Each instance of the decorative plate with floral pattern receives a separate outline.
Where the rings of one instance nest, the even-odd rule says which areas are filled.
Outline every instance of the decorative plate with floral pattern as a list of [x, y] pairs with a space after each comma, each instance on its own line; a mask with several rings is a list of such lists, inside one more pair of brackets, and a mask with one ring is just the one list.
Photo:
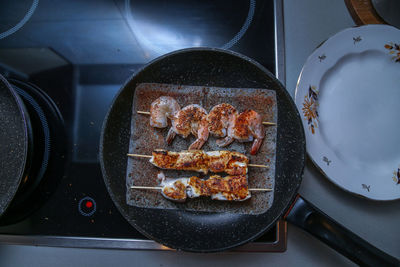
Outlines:
[[307, 60], [300, 75], [295, 94], [295, 101], [303, 119], [306, 136], [308, 154], [328, 179], [349, 192], [375, 200], [392, 200], [400, 198], [400, 30], [391, 26], [383, 25], [368, 25], [346, 29], [331, 37], [315, 50]]

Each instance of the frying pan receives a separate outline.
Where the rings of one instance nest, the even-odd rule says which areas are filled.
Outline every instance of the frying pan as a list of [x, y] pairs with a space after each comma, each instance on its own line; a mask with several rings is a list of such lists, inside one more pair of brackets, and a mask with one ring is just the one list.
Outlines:
[[14, 197], [23, 178], [29, 169], [32, 156], [32, 131], [29, 116], [22, 101], [14, 90], [4, 77], [0, 74], [0, 217], [4, 214]]
[[[146, 236], [166, 246], [180, 250], [196, 252], [214, 252], [231, 249], [256, 239], [275, 224], [278, 219], [283, 218], [303, 228], [357, 263], [377, 265], [399, 264], [398, 260], [388, 255], [367, 243], [328, 217], [297, 194], [302, 178], [306, 156], [304, 132], [299, 114], [290, 96], [278, 80], [265, 68], [253, 60], [234, 52], [211, 48], [191, 48], [173, 52], [155, 59], [139, 71], [126, 82], [113, 101], [103, 125], [100, 144], [100, 161], [105, 184], [112, 199], [121, 213], [129, 223]], [[133, 97], [136, 85], [146, 83], [159, 83], [236, 88], [267, 88], [276, 92], [278, 111], [278, 124], [275, 187], [273, 204], [266, 212], [259, 215], [249, 215], [226, 213], [196, 212], [196, 211], [156, 209], [133, 207], [126, 204], [126, 184], [125, 179], [130, 132], [130, 127]]]

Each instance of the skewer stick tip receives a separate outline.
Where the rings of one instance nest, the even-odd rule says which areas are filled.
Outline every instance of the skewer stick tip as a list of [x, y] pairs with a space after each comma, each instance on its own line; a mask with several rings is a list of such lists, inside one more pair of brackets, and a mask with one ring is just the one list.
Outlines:
[[273, 122], [267, 122], [265, 121], [261, 123], [264, 125], [269, 126], [274, 126], [277, 124]]
[[144, 111], [137, 111], [138, 114], [149, 115], [150, 115], [150, 112]]
[[135, 157], [148, 158], [152, 158], [152, 156], [148, 155], [134, 154], [127, 154], [127, 156], [131, 157]]
[[156, 190], [161, 190], [164, 188], [157, 186], [138, 186], [132, 185], [134, 186], [130, 186], [130, 189], [141, 189]]
[[251, 191], [255, 191], [268, 192], [273, 191], [273, 189], [267, 188], [250, 188], [247, 190]]
[[266, 165], [252, 164], [248, 164], [249, 167], [253, 167], [264, 168], [270, 168], [270, 166]]

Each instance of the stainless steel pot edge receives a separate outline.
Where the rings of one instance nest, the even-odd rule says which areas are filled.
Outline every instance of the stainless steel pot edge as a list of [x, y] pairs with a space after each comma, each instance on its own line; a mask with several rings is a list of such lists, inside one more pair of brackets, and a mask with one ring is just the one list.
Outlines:
[[[32, 235], [25, 236], [21, 235], [0, 235], [0, 244], [11, 245], [18, 245], [41, 246], [54, 247], [77, 248], [108, 249], [139, 250], [173, 251], [173, 250], [152, 240], [117, 238], [105, 238], [83, 237], [79, 237]], [[244, 245], [231, 251], [240, 252], [282, 252], [286, 250], [286, 243], [287, 225], [285, 221], [279, 221], [276, 228], [277, 240], [271, 243], [269, 242], [255, 242]]]

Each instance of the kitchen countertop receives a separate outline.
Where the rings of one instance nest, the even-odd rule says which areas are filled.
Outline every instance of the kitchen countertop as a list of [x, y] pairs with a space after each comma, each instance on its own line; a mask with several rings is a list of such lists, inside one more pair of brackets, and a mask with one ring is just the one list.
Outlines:
[[[313, 237], [294, 226], [288, 225], [288, 238], [287, 251], [283, 253], [239, 253], [227, 252], [215, 254], [195, 254], [182, 252], [158, 251], [140, 251], [62, 248], [44, 247], [0, 245], [0, 266], [99, 266], [160, 266], [189, 265], [196, 266], [225, 265], [236, 266], [245, 264], [252, 266], [265, 265], [280, 266], [354, 266], [351, 262]], [[323, 211], [352, 231], [377, 247], [394, 256], [400, 258], [400, 229], [397, 224], [400, 222], [399, 201], [385, 202], [379, 202], [362, 199], [345, 192], [330, 182], [320, 174], [316, 167], [308, 160], [300, 193]], [[345, 6], [344, 1], [316, 0], [284, 0], [286, 71], [286, 83], [287, 89], [293, 97], [298, 76], [305, 61], [314, 48], [327, 38], [337, 32], [354, 24]]]

